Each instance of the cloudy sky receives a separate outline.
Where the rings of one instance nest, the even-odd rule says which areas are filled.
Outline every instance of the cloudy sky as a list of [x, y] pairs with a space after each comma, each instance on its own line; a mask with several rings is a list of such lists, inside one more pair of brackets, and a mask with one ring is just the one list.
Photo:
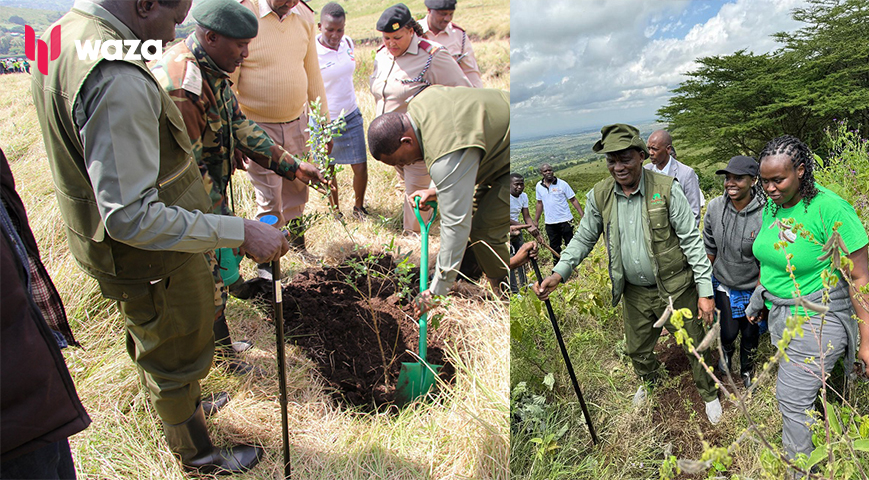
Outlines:
[[707, 56], [730, 54], [742, 49], [756, 53], [769, 52], [779, 47], [770, 34], [797, 28], [798, 24], [790, 18], [790, 10], [805, 4], [802, 0], [511, 0], [511, 78], [512, 136], [517, 139], [600, 127], [608, 123], [645, 121], [656, 118], [656, 110], [665, 104], [673, 88], [686, 78], [683, 74], [696, 68], [695, 58]]

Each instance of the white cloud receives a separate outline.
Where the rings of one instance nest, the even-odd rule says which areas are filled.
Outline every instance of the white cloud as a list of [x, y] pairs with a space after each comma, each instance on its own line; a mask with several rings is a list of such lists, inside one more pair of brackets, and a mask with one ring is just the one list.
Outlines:
[[[797, 24], [789, 16], [793, 8], [804, 4], [806, 0], [736, 0], [725, 4], [703, 23], [696, 24], [680, 37], [677, 32], [684, 31], [689, 7], [694, 7], [693, 15], [709, 7], [708, 3], [700, 7], [685, 0], [538, 1], [526, 0], [511, 3], [511, 100], [513, 104], [513, 130], [518, 137], [540, 134], [551, 125], [585, 127], [605, 124], [601, 119], [617, 117], [621, 113], [635, 116], [624, 120], [643, 120], [653, 118], [657, 109], [665, 103], [671, 89], [684, 79], [684, 73], [697, 67], [695, 59], [706, 56], [730, 54], [742, 48], [760, 54], [778, 47], [769, 34], [794, 28]], [[656, 34], [669, 36], [655, 39]]]

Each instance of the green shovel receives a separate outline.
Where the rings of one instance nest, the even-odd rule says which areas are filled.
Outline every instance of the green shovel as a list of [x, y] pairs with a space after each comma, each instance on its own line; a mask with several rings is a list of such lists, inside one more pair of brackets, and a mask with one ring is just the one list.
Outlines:
[[[427, 348], [427, 313], [423, 313], [419, 320], [419, 354], [420, 362], [410, 363], [403, 362], [401, 368], [396, 388], [396, 404], [401, 407], [426, 394], [430, 391], [435, 382], [435, 378], [442, 365], [434, 365], [426, 362]], [[420, 225], [420, 231], [422, 244], [420, 262], [420, 293], [428, 289], [428, 237], [430, 227], [437, 213], [437, 204], [433, 202], [428, 202], [433, 208], [432, 216], [428, 223], [423, 220], [419, 208], [420, 197], [416, 196], [415, 200], [414, 211]]]

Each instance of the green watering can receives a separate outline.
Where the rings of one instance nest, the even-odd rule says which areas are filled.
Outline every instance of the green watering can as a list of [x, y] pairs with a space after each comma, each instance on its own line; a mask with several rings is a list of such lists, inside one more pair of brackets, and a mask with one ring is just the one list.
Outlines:
[[[410, 363], [403, 362], [401, 368], [396, 389], [396, 404], [401, 407], [426, 394], [430, 391], [435, 382], [435, 378], [442, 365], [434, 365], [426, 362], [427, 348], [427, 312], [422, 314], [419, 320], [419, 352], [420, 362]], [[432, 216], [428, 223], [423, 220], [419, 208], [420, 197], [415, 197], [414, 211], [420, 225], [421, 240], [420, 293], [428, 288], [428, 240], [429, 230], [437, 212], [437, 204], [433, 202], [428, 202], [433, 208]]]

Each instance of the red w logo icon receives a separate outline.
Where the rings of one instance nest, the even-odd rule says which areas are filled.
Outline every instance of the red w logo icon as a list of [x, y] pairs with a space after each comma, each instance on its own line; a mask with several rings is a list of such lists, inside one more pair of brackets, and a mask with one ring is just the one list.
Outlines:
[[[44, 41], [36, 39], [34, 30], [32, 27], [25, 25], [25, 53], [27, 58], [32, 61], [36, 61], [39, 72], [46, 76], [49, 61], [48, 54], [48, 46]], [[49, 42], [51, 47], [51, 53], [50, 60], [56, 60], [60, 53], [60, 41], [61, 35], [60, 24], [52, 29]]]

